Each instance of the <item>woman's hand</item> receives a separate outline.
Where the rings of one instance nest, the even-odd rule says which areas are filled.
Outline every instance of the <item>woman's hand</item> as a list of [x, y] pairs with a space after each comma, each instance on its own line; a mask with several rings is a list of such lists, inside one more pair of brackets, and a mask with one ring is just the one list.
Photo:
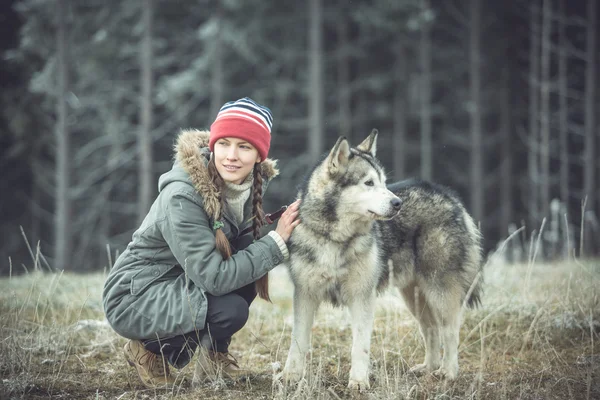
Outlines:
[[294, 229], [301, 221], [297, 218], [299, 214], [299, 208], [300, 200], [296, 200], [295, 202], [288, 206], [286, 210], [281, 216], [276, 227], [275, 231], [280, 235], [283, 240], [287, 243]]

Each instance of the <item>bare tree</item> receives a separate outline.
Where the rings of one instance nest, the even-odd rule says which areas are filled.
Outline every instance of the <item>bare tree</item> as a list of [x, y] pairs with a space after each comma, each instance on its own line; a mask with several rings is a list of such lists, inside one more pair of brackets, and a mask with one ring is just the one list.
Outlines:
[[[40, 178], [38, 174], [34, 173], [32, 174], [31, 189], [31, 200], [30, 204], [31, 214], [31, 239], [34, 244], [41, 240], [42, 236], [42, 219], [39, 214], [40, 214], [39, 209], [41, 201], [41, 189], [39, 181]], [[41, 148], [39, 141], [33, 141], [31, 151], [32, 160], [36, 160], [40, 158]]]
[[145, 0], [142, 15], [142, 19], [144, 31], [141, 43], [141, 52], [140, 56], [141, 72], [141, 126], [138, 132], [139, 160], [138, 169], [139, 182], [138, 201], [138, 220], [141, 221], [145, 216], [149, 209], [152, 202], [153, 192], [153, 163], [152, 140], [151, 134], [153, 113], [152, 100], [153, 75], [152, 66], [153, 58], [152, 45], [153, 11], [154, 7], [153, 0]]
[[569, 174], [568, 117], [569, 113], [568, 106], [567, 48], [566, 37], [566, 29], [565, 0], [561, 0], [560, 3], [559, 40], [560, 43], [558, 69], [559, 113], [559, 148], [560, 170], [559, 175], [560, 193], [561, 201], [568, 206], [569, 194]]
[[211, 83], [210, 112], [211, 118], [215, 118], [220, 108], [224, 102], [224, 88], [223, 55], [222, 46], [223, 48], [222, 35], [222, 10], [221, 3], [217, 2], [215, 6], [216, 7], [213, 18], [215, 22], [216, 28], [214, 38], [212, 42], [212, 54], [213, 56], [211, 61], [212, 71]]
[[481, 17], [481, 5], [480, 0], [470, 0], [470, 30], [469, 51], [470, 73], [470, 103], [469, 107], [470, 125], [470, 141], [471, 145], [470, 154], [470, 176], [471, 210], [475, 221], [481, 221], [484, 215], [483, 203], [484, 199], [483, 169], [482, 154], [482, 126], [480, 104], [481, 106], [480, 41], [481, 31], [480, 27]]
[[[431, 28], [431, 24], [428, 18], [423, 18], [420, 35], [419, 57], [420, 77], [421, 86], [420, 91], [420, 122], [421, 144], [421, 178], [429, 180], [432, 179], [432, 171], [433, 167], [432, 162], [432, 106], [431, 102], [432, 96], [432, 77]], [[424, 16], [431, 12], [430, 7], [429, 0], [421, 0], [421, 11]]]
[[529, 129], [527, 135], [527, 149], [528, 179], [527, 183], [528, 191], [528, 206], [530, 225], [533, 226], [538, 222], [539, 216], [539, 202], [538, 191], [539, 175], [538, 152], [538, 121], [539, 103], [538, 92], [539, 70], [539, 48], [538, 23], [537, 18], [538, 14], [535, 4], [532, 4], [530, 14], [531, 21], [530, 22], [529, 85]]
[[56, 205], [55, 220], [54, 267], [61, 270], [67, 268], [70, 262], [71, 234], [70, 225], [71, 204], [69, 192], [70, 188], [70, 134], [67, 120], [68, 114], [67, 98], [69, 90], [69, 79], [68, 66], [69, 66], [66, 13], [65, 0], [57, 0], [56, 14], [58, 22], [56, 40], [58, 53], [57, 58], [58, 89], [57, 110], [58, 119], [55, 131], [57, 144], [56, 151], [56, 182], [55, 199]]
[[551, 0], [543, 0], [542, 28], [541, 35], [541, 67], [540, 100], [541, 105], [540, 114], [540, 198], [542, 217], [549, 218], [550, 192], [550, 118], [550, 88], [551, 84], [550, 79], [551, 48], [552, 18]]
[[595, 172], [596, 164], [595, 138], [596, 134], [595, 106], [596, 96], [596, 43], [596, 0], [588, 0], [588, 17], [586, 54], [587, 54], [585, 97], [585, 143], [584, 160], [585, 164], [584, 175], [584, 196], [587, 196], [587, 208], [590, 210], [595, 210], [596, 180]]
[[[368, 93], [362, 81], [367, 77], [370, 65], [368, 57], [359, 57], [356, 68], [358, 79], [353, 80], [351, 85], [357, 87], [353, 92], [353, 97], [356, 103], [353, 114], [353, 130], [358, 133], [358, 137], [364, 137], [371, 127], [368, 126], [369, 106]], [[367, 35], [366, 29], [359, 29], [359, 37], [358, 41], [366, 40], [362, 37]]]
[[[596, 30], [597, 8], [596, 0], [588, 0], [588, 6], [587, 13], [588, 17], [586, 45], [586, 54], [587, 60], [585, 76], [585, 123], [584, 176], [584, 186], [583, 195], [587, 196], [586, 209], [591, 210], [593, 214], [596, 209], [596, 147], [596, 129], [597, 129], [595, 116], [596, 88], [596, 37], [597, 33]], [[589, 227], [587, 227], [588, 234], [580, 248], [583, 250], [592, 248]]]
[[310, 23], [309, 30], [309, 119], [309, 154], [311, 163], [315, 163], [323, 150], [323, 125], [324, 105], [323, 86], [324, 82], [323, 77], [323, 16], [321, 0], [310, 0], [309, 5], [309, 19]]
[[351, 108], [351, 99], [350, 78], [349, 59], [348, 61], [350, 43], [348, 35], [348, 26], [347, 13], [345, 11], [338, 17], [336, 25], [337, 33], [339, 38], [339, 42], [337, 58], [338, 90], [339, 105], [338, 106], [339, 130], [339, 135], [344, 136], [352, 143], [351, 132], [352, 121]]
[[122, 134], [120, 134], [119, 113], [116, 105], [108, 105], [103, 112], [106, 123], [105, 133], [110, 142], [110, 148], [106, 162], [106, 169], [111, 172], [104, 181], [101, 187], [99, 196], [102, 196], [101, 213], [98, 232], [95, 234], [101, 236], [98, 240], [98, 244], [105, 244], [110, 243], [112, 223], [114, 215], [111, 194], [122, 178], [118, 173], [119, 160], [124, 151], [124, 139]]
[[395, 180], [403, 179], [406, 175], [406, 163], [405, 159], [406, 149], [406, 132], [407, 88], [407, 73], [406, 48], [399, 37], [396, 44], [396, 53], [394, 69], [394, 81], [393, 116], [393, 172]]
[[513, 152], [511, 136], [512, 117], [511, 108], [510, 71], [508, 66], [504, 66], [502, 74], [502, 96], [500, 110], [500, 120], [501, 150], [502, 155], [500, 172], [501, 174], [500, 193], [501, 199], [501, 217], [499, 227], [499, 237], [504, 237], [507, 233], [507, 229], [512, 222], [513, 214], [512, 200], [513, 196], [512, 174], [513, 166]]

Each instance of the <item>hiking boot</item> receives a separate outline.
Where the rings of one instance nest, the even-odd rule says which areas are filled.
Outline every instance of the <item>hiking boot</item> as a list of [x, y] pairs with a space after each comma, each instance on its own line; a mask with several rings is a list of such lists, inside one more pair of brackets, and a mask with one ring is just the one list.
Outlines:
[[234, 356], [227, 352], [223, 353], [219, 352], [215, 352], [211, 354], [212, 360], [217, 366], [218, 369], [221, 370], [231, 378], [235, 378], [249, 374], [247, 370], [240, 368], [238, 363]]
[[240, 367], [236, 359], [230, 353], [214, 352], [201, 347], [199, 351], [194, 377], [196, 381], [209, 376], [215, 376], [220, 372], [233, 379], [247, 375], [248, 371]]
[[166, 385], [173, 384], [175, 380], [170, 374], [169, 367], [163, 357], [155, 354], [144, 348], [143, 344], [139, 341], [135, 340], [129, 340], [124, 347], [124, 354], [127, 361], [131, 366], [135, 367], [141, 380], [146, 387], [153, 388], [163, 387]]

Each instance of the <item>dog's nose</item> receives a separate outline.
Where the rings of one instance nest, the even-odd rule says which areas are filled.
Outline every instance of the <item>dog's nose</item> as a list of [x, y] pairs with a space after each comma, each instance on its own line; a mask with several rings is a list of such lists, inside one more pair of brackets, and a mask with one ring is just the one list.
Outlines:
[[391, 204], [392, 206], [395, 210], [399, 210], [401, 208], [402, 202], [399, 198], [396, 197], [391, 200]]

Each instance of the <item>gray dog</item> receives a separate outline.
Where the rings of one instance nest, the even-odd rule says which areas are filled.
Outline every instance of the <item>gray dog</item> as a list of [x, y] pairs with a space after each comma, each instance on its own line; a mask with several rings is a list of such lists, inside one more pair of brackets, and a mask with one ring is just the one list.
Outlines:
[[[376, 293], [388, 284], [389, 269], [393, 268], [394, 281], [413, 315], [417, 318], [426, 347], [425, 362], [412, 368], [413, 372], [430, 371], [453, 380], [458, 374], [458, 345], [463, 303], [473, 306], [480, 302], [481, 236], [474, 222], [453, 192], [439, 185], [417, 180], [404, 181], [387, 186], [384, 170], [376, 157], [377, 130], [375, 130], [358, 146], [352, 149], [347, 140], [341, 137], [325, 159], [316, 166], [299, 192], [301, 224], [294, 230], [290, 243], [290, 258], [287, 265], [295, 288], [293, 301], [294, 319], [291, 346], [282, 375], [287, 381], [298, 381], [305, 371], [305, 357], [310, 347], [311, 328], [319, 304], [324, 301], [348, 307], [352, 317], [352, 342], [349, 388], [361, 390], [369, 388], [369, 357]], [[444, 350], [442, 360], [440, 343]]]

